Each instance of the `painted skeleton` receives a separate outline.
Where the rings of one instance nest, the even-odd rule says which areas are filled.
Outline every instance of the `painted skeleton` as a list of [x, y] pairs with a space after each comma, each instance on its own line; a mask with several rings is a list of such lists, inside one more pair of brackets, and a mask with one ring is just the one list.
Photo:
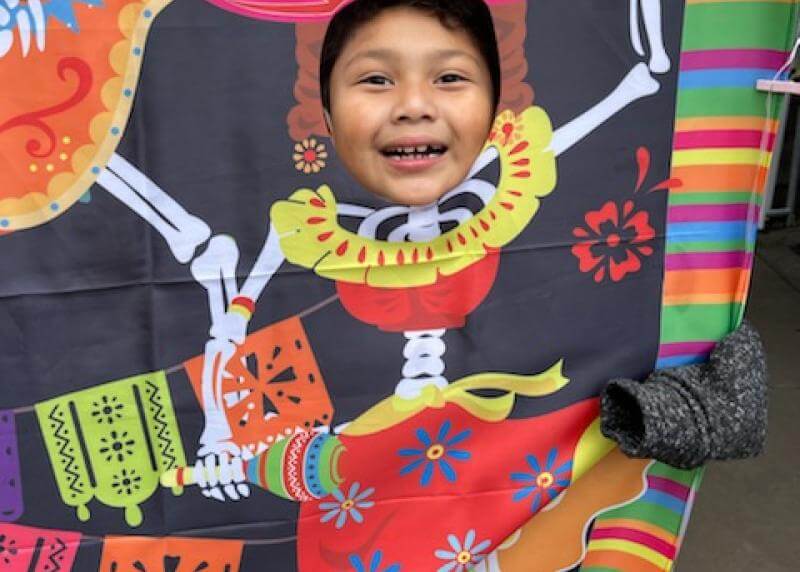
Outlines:
[[[192, 275], [207, 291], [210, 314], [210, 338], [205, 347], [205, 363], [202, 378], [202, 406], [206, 422], [198, 452], [197, 472], [204, 495], [221, 501], [227, 498], [236, 500], [250, 493], [238, 463], [230, 462], [238, 457], [249, 457], [259, 452], [239, 447], [231, 441], [231, 433], [225, 413], [225, 404], [232, 405], [244, 396], [237, 394], [222, 395], [222, 379], [226, 376], [225, 365], [246, 338], [248, 321], [242, 314], [229, 310], [229, 302], [240, 296], [256, 302], [284, 260], [278, 233], [272, 225], [256, 262], [240, 287], [236, 277], [239, 253], [235, 240], [227, 235], [214, 235], [204, 221], [188, 213], [154, 182], [119, 155], [113, 154], [105, 169], [97, 176], [98, 183], [152, 225], [165, 240], [176, 259], [183, 264], [189, 263]], [[550, 148], [555, 156], [561, 155], [610, 118], [637, 100], [656, 93], [661, 87], [653, 75], [667, 72], [671, 68], [661, 34], [661, 8], [659, 0], [631, 0], [630, 29], [633, 48], [641, 56], [646, 56], [639, 30], [642, 21], [649, 48], [649, 62], [636, 64], [609, 95], [592, 108], [567, 124], [555, 130]], [[486, 205], [497, 189], [491, 184], [474, 176], [497, 158], [497, 151], [490, 147], [478, 157], [465, 182], [442, 197], [437, 203], [421, 207], [392, 206], [378, 210], [356, 205], [338, 204], [338, 215], [360, 219], [357, 234], [374, 239], [380, 223], [395, 217], [404, 217], [405, 222], [390, 232], [386, 240], [393, 242], [424, 242], [439, 236], [442, 223], [462, 224], [475, 214], [464, 206], [440, 211], [440, 205], [459, 195], [470, 194]], [[404, 365], [395, 392], [399, 397], [414, 398], [427, 385], [446, 386], [444, 329], [405, 332]], [[13, 48], [16, 30], [23, 55], [29, 54], [33, 40], [37, 49], [44, 50], [46, 15], [38, 0], [20, 4], [18, 0], [0, 0], [0, 58]], [[202, 254], [195, 254], [205, 244]]]

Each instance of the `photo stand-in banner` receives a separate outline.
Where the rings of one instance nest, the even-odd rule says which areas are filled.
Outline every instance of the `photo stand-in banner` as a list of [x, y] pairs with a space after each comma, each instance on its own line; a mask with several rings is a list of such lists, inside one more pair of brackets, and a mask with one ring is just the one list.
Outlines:
[[627, 3], [490, 0], [504, 73], [500, 111], [468, 179], [430, 209], [439, 231], [420, 236], [417, 209], [383, 203], [359, 187], [341, 165], [323, 122], [318, 85], [319, 52], [328, 21], [343, 2], [241, 2], [237, 0], [0, 0], [0, 338], [4, 390], [0, 402], [0, 568], [14, 572], [250, 572], [264, 570], [314, 572], [518, 572], [566, 570], [662, 571], [672, 569], [702, 473], [626, 457], [599, 433], [599, 394], [607, 380], [705, 360], [716, 342], [740, 322], [748, 288], [763, 187], [777, 125], [777, 103], [769, 110], [754, 81], [772, 77], [787, 58], [797, 13], [796, 1], [631, 0]]

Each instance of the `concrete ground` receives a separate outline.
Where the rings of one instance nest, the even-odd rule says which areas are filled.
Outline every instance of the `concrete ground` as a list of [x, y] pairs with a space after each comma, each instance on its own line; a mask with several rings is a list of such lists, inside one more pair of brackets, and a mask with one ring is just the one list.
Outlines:
[[783, 572], [800, 570], [800, 228], [765, 233], [760, 236], [747, 315], [761, 332], [767, 352], [770, 376], [769, 399], [769, 429], [766, 453], [754, 460], [714, 463], [708, 466], [675, 571], [683, 572]]

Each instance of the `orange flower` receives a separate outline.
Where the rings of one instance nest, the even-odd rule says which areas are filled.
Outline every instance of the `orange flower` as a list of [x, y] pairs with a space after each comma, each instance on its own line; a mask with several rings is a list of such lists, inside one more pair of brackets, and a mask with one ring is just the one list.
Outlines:
[[297, 170], [306, 174], [317, 173], [326, 166], [325, 160], [328, 156], [325, 145], [326, 144], [318, 142], [315, 138], [308, 138], [295, 144], [294, 147], [293, 159]]

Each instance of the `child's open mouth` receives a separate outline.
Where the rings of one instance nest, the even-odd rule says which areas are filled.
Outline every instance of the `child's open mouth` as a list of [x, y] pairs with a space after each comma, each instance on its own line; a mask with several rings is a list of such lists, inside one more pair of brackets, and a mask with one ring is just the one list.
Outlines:
[[433, 144], [428, 145], [402, 146], [390, 146], [381, 151], [383, 155], [391, 159], [402, 161], [412, 161], [417, 160], [432, 159], [440, 157], [447, 151], [447, 147], [443, 145]]
[[395, 144], [388, 146], [381, 150], [381, 154], [385, 157], [389, 164], [396, 172], [413, 174], [427, 170], [440, 162], [447, 152], [448, 149], [446, 145], [435, 143], [425, 143], [409, 144], [404, 142], [401, 144]]

